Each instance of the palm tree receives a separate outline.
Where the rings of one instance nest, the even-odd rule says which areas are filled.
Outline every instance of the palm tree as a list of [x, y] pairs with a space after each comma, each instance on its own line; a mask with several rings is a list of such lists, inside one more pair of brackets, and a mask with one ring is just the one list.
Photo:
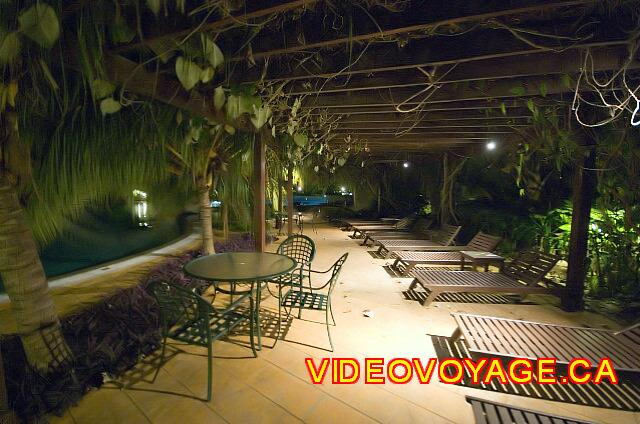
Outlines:
[[[199, 221], [203, 238], [203, 253], [207, 255], [215, 253], [211, 208], [211, 191], [214, 187], [214, 183], [222, 188], [222, 192], [228, 194], [232, 193], [231, 188], [225, 189], [225, 181], [229, 180], [230, 174], [225, 172], [229, 163], [246, 151], [246, 147], [243, 142], [246, 137], [239, 134], [234, 136], [227, 133], [223, 127], [219, 125], [212, 126], [201, 120], [192, 119], [188, 123], [187, 136], [178, 145], [168, 144], [164, 147], [169, 152], [172, 172], [187, 178], [198, 193], [198, 201], [200, 217]], [[226, 198], [224, 204], [228, 203]]]
[[[17, 10], [2, 16], [22, 17], [21, 26], [33, 12], [32, 25], [47, 26], [47, 31], [34, 31], [24, 28], [4, 36], [0, 67], [3, 76], [0, 97], [7, 100], [0, 103], [0, 275], [9, 298], [29, 364], [42, 372], [50, 370], [51, 366], [69, 359], [69, 351], [62, 335], [55, 306], [48, 292], [47, 282], [38, 253], [38, 244], [49, 241], [62, 230], [66, 221], [77, 215], [88, 205], [106, 201], [111, 197], [131, 192], [132, 185], [151, 183], [167, 175], [161, 148], [165, 138], [176, 133], [172, 130], [173, 114], [167, 115], [166, 109], [149, 103], [133, 105], [114, 115], [101, 116], [95, 85], [85, 83], [83, 74], [74, 74], [34, 46], [50, 47], [53, 43], [51, 27], [57, 27], [58, 23], [54, 10], [42, 2], [25, 10]], [[14, 51], [7, 53], [7, 37], [16, 37], [18, 44], [13, 44]]]

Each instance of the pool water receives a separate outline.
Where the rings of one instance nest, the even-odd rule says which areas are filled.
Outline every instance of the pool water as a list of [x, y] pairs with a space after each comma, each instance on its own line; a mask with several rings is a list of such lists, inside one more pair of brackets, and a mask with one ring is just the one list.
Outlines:
[[[167, 243], [178, 238], [186, 232], [186, 226], [183, 219], [166, 219], [153, 222], [153, 226], [149, 228], [137, 227], [128, 220], [102, 214], [96, 214], [86, 213], [78, 221], [70, 225], [66, 232], [45, 247], [40, 250], [40, 257], [47, 277], [53, 277], [91, 267], [142, 252]], [[0, 279], [0, 293], [4, 293], [4, 288]]]

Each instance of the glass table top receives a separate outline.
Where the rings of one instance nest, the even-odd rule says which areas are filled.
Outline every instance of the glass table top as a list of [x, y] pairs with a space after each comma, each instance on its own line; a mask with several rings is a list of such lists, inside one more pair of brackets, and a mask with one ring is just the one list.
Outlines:
[[257, 281], [267, 279], [281, 275], [294, 269], [297, 265], [296, 261], [288, 256], [272, 253], [250, 252], [231, 252], [204, 256], [191, 261], [184, 266], [184, 272], [188, 275], [201, 279], [222, 282], [247, 281]]

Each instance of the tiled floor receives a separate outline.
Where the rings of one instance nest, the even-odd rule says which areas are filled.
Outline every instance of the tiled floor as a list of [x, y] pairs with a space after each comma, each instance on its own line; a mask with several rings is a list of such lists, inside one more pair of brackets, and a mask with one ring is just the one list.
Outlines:
[[[455, 327], [450, 312], [458, 311], [551, 322], [619, 328], [603, 317], [588, 313], [567, 314], [555, 307], [556, 300], [550, 297], [535, 297], [535, 304], [477, 304], [436, 302], [429, 309], [400, 295], [408, 286], [411, 280], [390, 277], [382, 267], [387, 261], [373, 258], [344, 232], [332, 227], [320, 227], [317, 233], [308, 234], [316, 241], [318, 254], [314, 262], [314, 269], [326, 269], [346, 250], [350, 255], [333, 296], [337, 326], [331, 329], [336, 350], [332, 353], [321, 349], [329, 347], [324, 325], [294, 318], [285, 340], [270, 348], [274, 339], [265, 338], [266, 347], [253, 359], [241, 335], [214, 344], [214, 389], [212, 402], [203, 402], [206, 390], [206, 349], [172, 344], [170, 358], [154, 379], [153, 357], [122, 379], [90, 393], [63, 417], [51, 417], [51, 423], [176, 423], [331, 422], [349, 423], [374, 422], [468, 423], [474, 420], [464, 396], [471, 395], [518, 406], [599, 422], [640, 424], [640, 414], [565, 404], [442, 384], [434, 380], [428, 385], [413, 383], [402, 385], [330, 385], [330, 375], [321, 386], [311, 384], [304, 362], [304, 358], [341, 357], [428, 358], [436, 355], [429, 335], [450, 335]], [[306, 312], [302, 318], [323, 319], [323, 315]], [[262, 304], [272, 311], [277, 304], [270, 298]], [[373, 311], [372, 317], [364, 317], [363, 310]]]

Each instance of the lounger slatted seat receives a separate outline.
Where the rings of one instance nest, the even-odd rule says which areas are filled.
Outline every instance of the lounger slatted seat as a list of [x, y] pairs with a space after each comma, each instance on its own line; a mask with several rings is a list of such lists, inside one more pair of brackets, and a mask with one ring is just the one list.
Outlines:
[[440, 229], [433, 232], [430, 240], [410, 239], [402, 239], [380, 240], [378, 242], [379, 247], [378, 254], [386, 258], [391, 252], [398, 251], [412, 251], [435, 250], [440, 247], [450, 246], [454, 241], [462, 226], [454, 226], [445, 224]]
[[591, 422], [574, 419], [535, 411], [480, 399], [478, 398], [467, 396], [466, 400], [472, 407], [473, 412], [476, 424], [579, 424], [594, 424]]
[[353, 226], [353, 237], [355, 237], [359, 234], [363, 234], [367, 230], [371, 231], [380, 230], [387, 230], [408, 229], [412, 225], [416, 218], [415, 213], [399, 220], [396, 224], [379, 224], [359, 225]]
[[429, 239], [433, 232], [430, 228], [434, 221], [427, 219], [417, 219], [412, 227], [406, 229], [375, 231], [364, 231], [364, 239], [361, 245], [368, 245], [369, 241], [373, 242], [374, 245], [379, 240], [406, 239]]
[[431, 292], [422, 303], [426, 307], [441, 293], [453, 292], [499, 293], [532, 294], [554, 293], [556, 289], [542, 286], [538, 284], [558, 261], [559, 257], [541, 252], [523, 252], [513, 262], [508, 265], [499, 273], [492, 273], [469, 271], [444, 271], [416, 270], [412, 273], [416, 276], [408, 289], [413, 290], [418, 284]]
[[497, 246], [501, 240], [501, 237], [489, 235], [479, 231], [469, 242], [467, 245], [453, 246], [449, 246], [451, 251], [441, 252], [409, 251], [401, 251], [395, 252], [396, 259], [392, 265], [392, 268], [403, 275], [407, 275], [418, 265], [461, 265], [463, 260], [460, 251], [471, 251], [492, 252]]
[[640, 328], [640, 323], [619, 332], [613, 332], [608, 330], [552, 324], [458, 313], [452, 314], [458, 326], [453, 338], [463, 337], [471, 354], [498, 356], [511, 358], [515, 357], [533, 359], [548, 357], [557, 358], [557, 364], [566, 365], [575, 357], [586, 357], [592, 364], [597, 365], [601, 358], [607, 357], [611, 359], [617, 371], [640, 372], [640, 345], [634, 341]]
[[369, 220], [361, 220], [349, 219], [340, 221], [345, 224], [345, 228], [347, 230], [359, 225], [361, 226], [372, 225], [392, 225], [396, 223], [403, 218], [379, 218], [381, 219]]

